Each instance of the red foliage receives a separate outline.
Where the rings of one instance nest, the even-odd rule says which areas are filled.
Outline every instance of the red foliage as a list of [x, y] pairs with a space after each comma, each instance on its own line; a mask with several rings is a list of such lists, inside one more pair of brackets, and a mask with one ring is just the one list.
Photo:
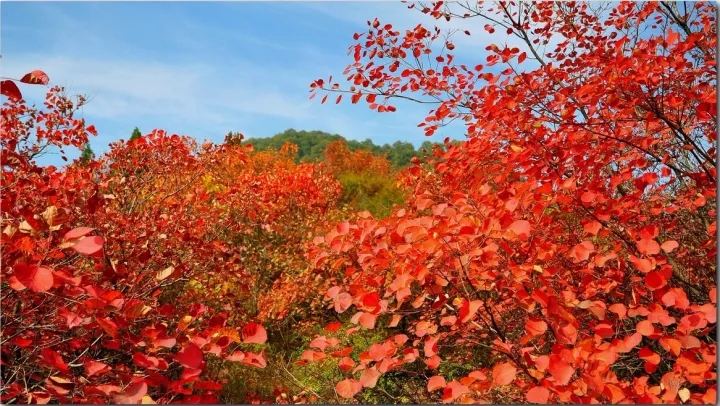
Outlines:
[[262, 325], [240, 322], [251, 315], [232, 315], [186, 286], [188, 281], [209, 280], [222, 274], [223, 280], [243, 284], [242, 274], [232, 271], [231, 253], [217, 237], [217, 227], [230, 226], [213, 221], [220, 213], [199, 180], [224, 152], [223, 147], [196, 152], [192, 140], [156, 131], [130, 143], [115, 143], [101, 160], [59, 169], [37, 166], [32, 159], [50, 147], [81, 147], [95, 129], [72, 117], [76, 106], [55, 87], [48, 93], [45, 112], [31, 109], [18, 99], [8, 100], [2, 109], [3, 186], [2, 279], [2, 349], [2, 402], [118, 403], [159, 402], [216, 402], [222, 385], [218, 376], [206, 376], [206, 358], [211, 356], [265, 368], [264, 353], [243, 352], [244, 343], [261, 344], [268, 338]]
[[[501, 3], [462, 10], [438, 1], [430, 5], [411, 4], [437, 19], [483, 18], [489, 34], [500, 26], [519, 38], [524, 48], [490, 45], [486, 64], [472, 67], [454, 62], [452, 40], [422, 25], [403, 33], [375, 20], [350, 49], [355, 59], [345, 72], [352, 85], [347, 91], [338, 84], [320, 79], [311, 84], [312, 92], [346, 91], [380, 112], [394, 111], [393, 98], [438, 103], [421, 125], [428, 136], [449, 119], [465, 120], [468, 140], [435, 158], [432, 173], [419, 165], [409, 171], [415, 176], [412, 205], [383, 220], [368, 218], [342, 224], [319, 239], [311, 257], [326, 277], [339, 280], [327, 305], [352, 316], [350, 322], [369, 329], [404, 318], [406, 327], [398, 331], [415, 336], [390, 356], [359, 360], [364, 367], [398, 370], [423, 358], [406, 356], [422, 348], [430, 370], [446, 359], [462, 360], [460, 347], [492, 346], [494, 367], [479, 369], [496, 386], [513, 383], [524, 392], [504, 401], [550, 403], [623, 402], [658, 403], [716, 401], [716, 264], [716, 120], [715, 7], [699, 2], [686, 11], [665, 3], [620, 3], [601, 13], [588, 3]], [[493, 400], [492, 385], [472, 375], [446, 384], [443, 401]], [[349, 383], [360, 367], [348, 372], [341, 395], [353, 396], [360, 387]], [[368, 294], [382, 298], [376, 307], [364, 305]], [[544, 55], [540, 50], [547, 42], [554, 43]], [[437, 389], [437, 376], [427, 389]]]
[[340, 140], [329, 143], [326, 148], [325, 153], [325, 158], [323, 163], [329, 170], [332, 174], [341, 174], [349, 172], [356, 173], [362, 173], [366, 172], [378, 174], [389, 174], [390, 170], [390, 163], [384, 156], [376, 156], [370, 151], [362, 149], [351, 151], [344, 140]]

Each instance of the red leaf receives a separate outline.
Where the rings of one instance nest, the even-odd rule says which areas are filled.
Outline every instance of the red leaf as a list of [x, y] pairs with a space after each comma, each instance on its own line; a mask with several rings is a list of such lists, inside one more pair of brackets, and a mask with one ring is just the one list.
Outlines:
[[13, 266], [14, 272], [13, 274], [21, 284], [34, 292], [44, 292], [52, 288], [54, 282], [54, 278], [51, 270], [48, 268], [36, 266], [32, 266], [22, 263], [17, 263]]
[[639, 241], [635, 244], [640, 252], [645, 255], [657, 255], [660, 251], [660, 247], [658, 243], [653, 239], [644, 238]]
[[446, 385], [446, 381], [444, 377], [440, 376], [433, 376], [428, 380], [427, 387], [428, 392], [431, 392], [445, 387]]
[[433, 356], [425, 360], [425, 363], [427, 367], [431, 369], [435, 369], [438, 367], [442, 360], [438, 355], [433, 355]]
[[508, 227], [508, 231], [510, 231], [516, 235], [516, 236], [522, 240], [526, 240], [529, 238], [531, 231], [530, 223], [525, 220], [517, 220]]
[[472, 301], [467, 301], [467, 300], [463, 302], [459, 311], [459, 315], [462, 323], [466, 323], [472, 319], [475, 315], [482, 304], [482, 301], [478, 300]]
[[0, 82], [0, 94], [4, 95], [12, 99], [20, 100], [22, 99], [22, 95], [17, 85], [11, 80], [4, 80]]
[[264, 344], [267, 340], [267, 333], [263, 326], [259, 324], [255, 323], [249, 323], [243, 328], [242, 333], [242, 338], [243, 342], [247, 343], [251, 343]]
[[567, 385], [570, 381], [576, 370], [569, 364], [561, 359], [558, 355], [553, 354], [550, 358], [549, 371], [558, 384], [563, 385]]
[[241, 360], [241, 362], [254, 367], [261, 368], [265, 368], [267, 365], [264, 349], [258, 354], [249, 352], [245, 353], [245, 359]]
[[550, 394], [549, 390], [543, 387], [534, 387], [527, 392], [526, 397], [527, 401], [531, 403], [542, 404], [547, 404]]
[[301, 356], [301, 359], [307, 361], [311, 362], [320, 361], [326, 358], [327, 357], [325, 353], [311, 350], [305, 350]]
[[455, 380], [454, 380], [447, 384], [442, 396], [443, 400], [443, 403], [449, 403], [453, 401], [462, 395], [469, 392], [469, 388], [466, 386]]
[[628, 255], [628, 259], [635, 267], [635, 268], [644, 273], [646, 273], [652, 270], [653, 269], [653, 265], [651, 261], [647, 259], [644, 259], [636, 257], [632, 255]]
[[[636, 332], [636, 333], [633, 334], [624, 338], [622, 344], [622, 345], [624, 351], [622, 352], [628, 352], [630, 351], [639, 344], [642, 340], [642, 334]], [[620, 352], [620, 350], [616, 351]]]
[[646, 275], [645, 280], [646, 286], [654, 290], [660, 289], [666, 285], [666, 281], [664, 276], [660, 272], [651, 271]]
[[668, 240], [663, 243], [660, 248], [664, 251], [664, 252], [669, 253], [676, 249], [679, 245], [677, 241], [672, 240]]
[[574, 246], [569, 253], [568, 256], [574, 259], [574, 262], [580, 262], [588, 260], [591, 253], [595, 251], [594, 245], [589, 241], [583, 241], [583, 242]]
[[326, 294], [329, 298], [333, 299], [336, 297], [337, 297], [341, 290], [341, 287], [337, 286], [334, 286], [328, 289]]
[[374, 367], [370, 368], [364, 370], [360, 376], [359, 381], [363, 387], [369, 388], [373, 388], [376, 384], [378, 379], [381, 375], [380, 371], [379, 373]]
[[344, 357], [352, 353], [353, 347], [346, 347], [346, 348], [332, 352], [331, 355], [334, 357]]
[[380, 361], [387, 356], [387, 354], [386, 347], [382, 344], [377, 343], [372, 345], [371, 346], [368, 351], [368, 355], [375, 361]]
[[339, 330], [342, 325], [340, 322], [332, 322], [325, 326], [325, 331], [330, 332], [334, 332]]
[[672, 30], [673, 29], [668, 29], [668, 31], [666, 37], [666, 42], [670, 45], [674, 44], [680, 37], [679, 33]]
[[114, 396], [113, 397], [113, 402], [117, 404], [138, 404], [147, 393], [148, 388], [146, 383], [141, 381], [141, 382], [134, 383], [127, 386], [123, 392]]
[[98, 236], [91, 236], [83, 238], [73, 245], [72, 249], [81, 254], [87, 255], [91, 255], [96, 253], [101, 250], [104, 242], [103, 238]]
[[363, 305], [368, 308], [373, 309], [378, 305], [380, 301], [380, 297], [378, 293], [376, 292], [371, 292], [364, 295], [363, 294], [362, 301]]
[[28, 73], [23, 76], [20, 80], [20, 82], [30, 84], [39, 84], [46, 85], [49, 83], [49, 79], [48, 75], [44, 72], [40, 70], [35, 70]]
[[315, 348], [321, 351], [325, 350], [328, 346], [328, 342], [325, 336], [320, 336], [311, 341], [309, 345], [310, 347]]
[[179, 351], [175, 358], [179, 363], [187, 367], [197, 369], [201, 368], [204, 364], [203, 353], [197, 345], [191, 343]]
[[547, 331], [548, 327], [547, 323], [545, 321], [534, 318], [528, 318], [525, 324], [525, 328], [528, 333], [534, 336], [542, 335]]
[[41, 351], [41, 356], [45, 362], [53, 368], [65, 373], [69, 372], [69, 369], [67, 365], [60, 354], [48, 348], [46, 348]]
[[342, 313], [349, 308], [352, 304], [352, 297], [349, 293], [344, 292], [337, 295], [334, 299], [334, 305], [336, 313]]
[[372, 329], [374, 328], [377, 317], [378, 316], [368, 313], [364, 313], [360, 316], [359, 320], [359, 324], [364, 327], [368, 329]]
[[702, 396], [702, 400], [704, 404], [713, 404], [717, 403], [717, 392], [716, 388], [712, 387], [708, 388], [704, 395]]
[[343, 398], [351, 398], [357, 394], [362, 388], [362, 384], [358, 381], [354, 379], [347, 379], [337, 383], [335, 387], [336, 392]]
[[343, 371], [348, 371], [352, 369], [355, 365], [355, 363], [351, 358], [347, 357], [343, 357], [339, 362], [338, 365], [339, 369]]
[[104, 363], [97, 361], [87, 361], [83, 366], [85, 370], [87, 377], [90, 377], [97, 374], [101, 374], [109, 371], [110, 369], [108, 365]]
[[654, 334], [655, 329], [651, 321], [645, 320], [641, 320], [636, 326], [636, 331], [644, 336], [649, 336], [653, 334]]
[[589, 222], [584, 224], [583, 227], [585, 231], [592, 235], [597, 235], [602, 226], [598, 221], [591, 221]]
[[94, 230], [94, 228], [84, 227], [78, 227], [66, 233], [63, 238], [66, 241], [79, 238], [84, 236], [88, 234]]
[[507, 362], [499, 363], [494, 366], [492, 372], [493, 378], [493, 382], [498, 385], [508, 385], [515, 379], [516, 375], [516, 368], [511, 364]]
[[616, 303], [616, 304], [609, 305], [608, 310], [616, 314], [617, 314], [619, 319], [622, 320], [626, 317], [627, 309], [625, 305], [621, 303]]
[[112, 320], [104, 318], [96, 317], [96, 321], [101, 328], [109, 335], [113, 338], [117, 338], [118, 332], [118, 326]]

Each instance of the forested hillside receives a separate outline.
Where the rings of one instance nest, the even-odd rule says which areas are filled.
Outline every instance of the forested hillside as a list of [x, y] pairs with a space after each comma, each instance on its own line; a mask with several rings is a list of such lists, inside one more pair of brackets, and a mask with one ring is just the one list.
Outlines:
[[[624, 2], [557, 2], [411, 3], [408, 11], [454, 24], [450, 34], [425, 23], [401, 30], [390, 21], [369, 20], [366, 30], [352, 36], [347, 70], [309, 81], [310, 97], [325, 115], [328, 100], [388, 115], [413, 102], [428, 109], [418, 117], [421, 141], [436, 142], [435, 131], [452, 120], [465, 124], [464, 141], [425, 145], [422, 153], [408, 143], [378, 146], [316, 131], [288, 130], [269, 138], [246, 139], [234, 132], [216, 144], [158, 130], [134, 132], [96, 156], [87, 145], [99, 131], [82, 117], [87, 100], [51, 83], [51, 75], [37, 69], [20, 78], [3, 78], [1, 212], [0, 402], [21, 404], [292, 403], [699, 404], [717, 403], [717, 9], [712, 3]], [[462, 47], [488, 50], [489, 57], [460, 62], [454, 52]], [[44, 103], [31, 104], [22, 95], [31, 87], [49, 86]], [[39, 165], [37, 158], [51, 149], [67, 161], [63, 167]], [[84, 151], [77, 160], [67, 160], [68, 150]]]
[[[297, 131], [293, 129], [289, 129], [283, 132], [267, 138], [248, 138], [244, 142], [251, 144], [258, 150], [262, 151], [270, 149], [279, 150], [286, 142], [290, 142], [298, 146], [297, 161], [316, 161], [322, 159], [325, 150], [331, 142], [343, 140], [351, 151], [360, 150], [367, 150], [377, 155], [386, 156], [394, 168], [400, 168], [408, 166], [412, 158], [417, 155], [423, 155], [422, 150], [432, 151], [433, 145], [442, 146], [442, 143], [426, 141], [416, 150], [413, 144], [409, 142], [397, 141], [392, 144], [375, 145], [370, 138], [363, 141], [349, 140], [340, 135], [327, 133], [320, 131]], [[234, 136], [231, 132], [228, 136]]]

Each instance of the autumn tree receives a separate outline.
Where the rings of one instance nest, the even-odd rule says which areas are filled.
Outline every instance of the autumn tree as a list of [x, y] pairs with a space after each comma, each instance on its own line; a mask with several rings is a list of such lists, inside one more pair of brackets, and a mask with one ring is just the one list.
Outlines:
[[[435, 105], [421, 124], [428, 136], [450, 120], [464, 121], [468, 140], [437, 155], [431, 172], [419, 165], [412, 169], [416, 186], [410, 206], [385, 219], [366, 218], [340, 224], [318, 239], [312, 257], [322, 274], [339, 282], [325, 293], [330, 306], [356, 327], [338, 331], [340, 339], [360, 329], [387, 328], [385, 335], [353, 359], [339, 358], [339, 368], [347, 373], [334, 389], [348, 399], [400, 373], [427, 376], [427, 390], [436, 400], [551, 403], [685, 402], [708, 403], [716, 402], [716, 149], [716, 10], [710, 3], [551, 3], [503, 2], [467, 4], [436, 2], [409, 6], [437, 19], [478, 21], [488, 35], [503, 36], [499, 44], [488, 43], [485, 61], [457, 63], [453, 36], [420, 24], [404, 33], [377, 19], [368, 22], [368, 31], [353, 36], [358, 42], [349, 48], [354, 60], [345, 71], [350, 87], [320, 79], [312, 83], [312, 93], [341, 92], [379, 112], [396, 112], [395, 100], [412, 100]], [[344, 341], [326, 341], [319, 353], [338, 349]], [[448, 370], [470, 358], [471, 366]]]
[[[198, 171], [184, 170], [184, 176], [158, 170], [136, 172], [140, 159], [179, 167], [172, 159], [189, 157], [180, 137], [157, 131], [128, 145], [122, 143], [112, 146], [106, 157], [59, 169], [53, 166], [38, 166], [33, 158], [51, 145], [64, 155], [64, 148], [82, 148], [97, 131], [73, 114], [80, 106], [65, 95], [62, 88], [54, 87], [47, 93], [44, 110], [28, 107], [17, 88], [2, 82], [3, 94], [9, 97], [2, 106], [2, 271], [0, 281], [2, 289], [2, 389], [0, 398], [3, 402], [64, 403], [216, 402], [222, 379], [218, 372], [205, 370], [210, 357], [219, 362], [240, 362], [257, 368], [267, 365], [260, 345], [268, 338], [264, 328], [255, 322], [229, 323], [228, 310], [209, 308], [198, 296], [184, 293], [169, 300], [164, 292], [188, 279], [223, 269], [227, 257], [215, 241], [209, 240], [202, 209], [180, 210], [176, 208], [203, 197], [187, 191]], [[47, 75], [36, 70], [20, 81], [47, 85]], [[187, 160], [188, 168], [203, 168], [202, 163]]]

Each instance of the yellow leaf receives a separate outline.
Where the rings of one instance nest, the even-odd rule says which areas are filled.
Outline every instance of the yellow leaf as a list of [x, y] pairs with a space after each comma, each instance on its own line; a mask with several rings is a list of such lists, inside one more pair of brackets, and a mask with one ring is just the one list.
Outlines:
[[20, 223], [19, 228], [20, 231], [24, 233], [31, 233], [33, 230], [32, 226], [26, 221], [24, 219], [24, 221]]
[[589, 300], [585, 300], [581, 302], [576, 306], [582, 309], [586, 309], [590, 307], [592, 304], [593, 303]]
[[678, 395], [683, 402], [685, 402], [689, 399], [691, 395], [690, 391], [686, 388], [685, 388], [678, 390]]
[[54, 206], [50, 206], [46, 208], [46, 209], [42, 214], [43, 219], [45, 220], [48, 225], [52, 226], [54, 218], [57, 216], [57, 208]]
[[156, 404], [156, 403], [150, 396], [146, 395], [144, 395], [141, 400], [141, 404]]
[[192, 321], [192, 317], [189, 315], [185, 315], [178, 323], [177, 330], [180, 331], [185, 330], [189, 325]]
[[175, 267], [171, 266], [163, 270], [156, 273], [155, 279], [159, 281], [161, 281], [169, 277], [174, 272], [174, 268]]
[[17, 230], [18, 229], [10, 225], [7, 225], [3, 231], [4, 235], [5, 233], [8, 237], [12, 237], [15, 233]]
[[65, 378], [63, 378], [59, 376], [55, 376], [47, 378], [56, 384], [70, 384], [73, 382]]

